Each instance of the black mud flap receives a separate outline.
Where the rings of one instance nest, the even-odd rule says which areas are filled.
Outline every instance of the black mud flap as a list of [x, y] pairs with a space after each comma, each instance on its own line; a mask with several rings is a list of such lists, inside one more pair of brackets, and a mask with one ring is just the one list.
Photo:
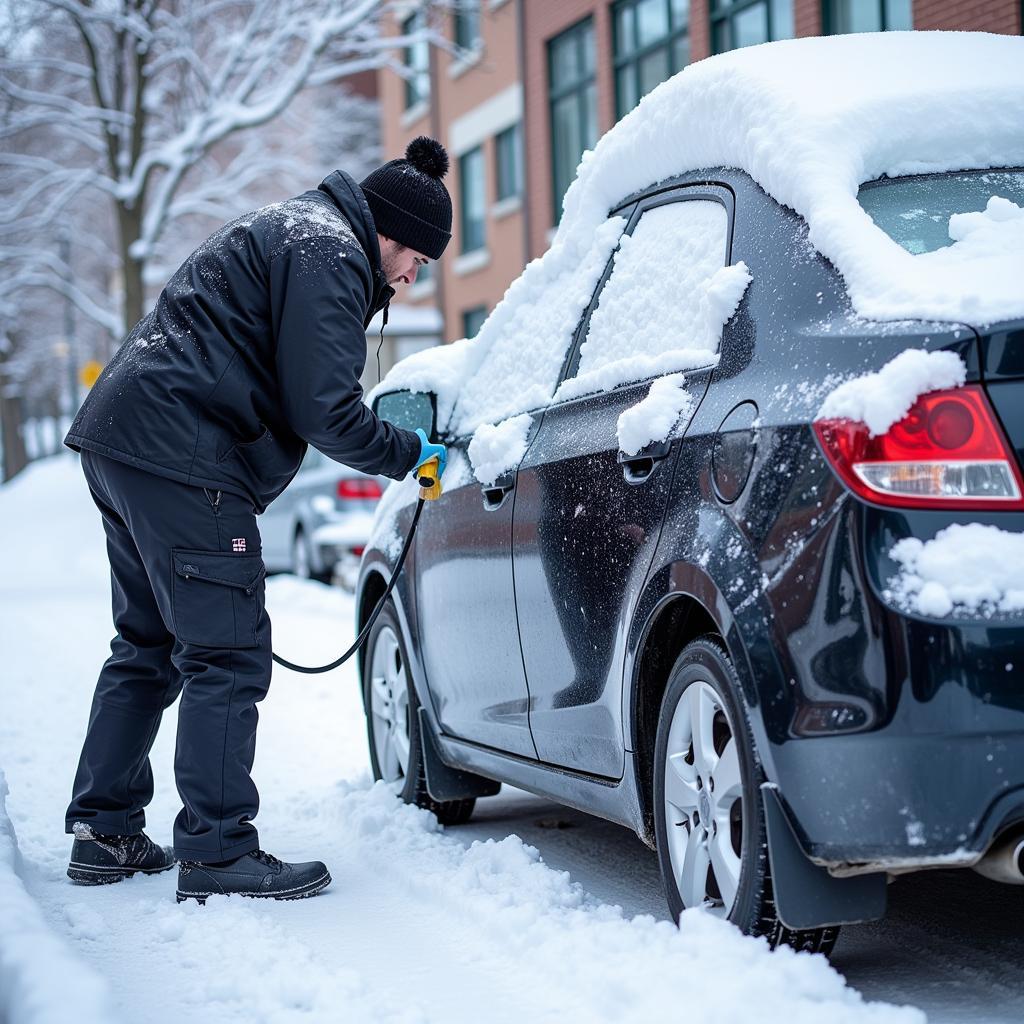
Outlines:
[[827, 870], [809, 860], [800, 845], [776, 788], [772, 783], [765, 783], [760, 787], [763, 801], [775, 905], [780, 920], [789, 929], [800, 930], [854, 923], [879, 919], [886, 913], [887, 879], [883, 872], [842, 878], [833, 877]]
[[424, 709], [419, 707], [420, 741], [425, 771], [427, 792], [433, 800], [440, 802], [497, 795], [501, 788], [501, 783], [445, 764], [440, 756], [432, 729]]

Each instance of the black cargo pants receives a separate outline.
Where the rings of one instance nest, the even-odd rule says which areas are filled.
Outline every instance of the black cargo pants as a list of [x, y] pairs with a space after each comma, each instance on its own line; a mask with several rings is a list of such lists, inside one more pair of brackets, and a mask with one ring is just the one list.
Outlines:
[[214, 861], [230, 859], [260, 848], [252, 820], [258, 810], [258, 795], [250, 774], [254, 758], [258, 703], [267, 693], [271, 675], [271, 628], [265, 608], [265, 573], [253, 504], [239, 496], [181, 484], [84, 450], [81, 462], [92, 496], [102, 515], [110, 564], [115, 637], [98, 681], [66, 823], [68, 833], [75, 821], [87, 821], [98, 833], [130, 834], [142, 831], [154, 784], [148, 757], [164, 710], [180, 695], [174, 777], [184, 806], [174, 822], [173, 849], [179, 859]]

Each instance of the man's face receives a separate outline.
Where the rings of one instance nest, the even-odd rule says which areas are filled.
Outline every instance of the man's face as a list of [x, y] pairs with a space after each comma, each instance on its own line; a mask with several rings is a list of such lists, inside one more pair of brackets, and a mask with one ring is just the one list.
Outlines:
[[381, 257], [382, 270], [389, 284], [394, 287], [400, 284], [410, 285], [415, 282], [420, 267], [426, 265], [429, 261], [427, 257], [391, 239], [378, 235]]

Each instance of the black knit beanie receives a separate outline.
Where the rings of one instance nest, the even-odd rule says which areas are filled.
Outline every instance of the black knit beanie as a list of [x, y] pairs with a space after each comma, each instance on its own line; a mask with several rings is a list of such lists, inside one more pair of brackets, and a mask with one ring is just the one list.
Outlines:
[[451, 197], [441, 179], [449, 167], [448, 155], [441, 143], [427, 136], [419, 136], [410, 143], [406, 150], [405, 158], [392, 160], [373, 171], [360, 184], [373, 216], [377, 232], [433, 259], [439, 259], [451, 237], [452, 209]]

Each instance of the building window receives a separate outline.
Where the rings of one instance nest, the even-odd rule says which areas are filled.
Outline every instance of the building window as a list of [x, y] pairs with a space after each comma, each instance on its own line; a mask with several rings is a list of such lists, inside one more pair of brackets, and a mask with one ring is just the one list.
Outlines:
[[833, 34], [912, 29], [912, 0], [823, 0], [823, 21], [825, 34]]
[[496, 202], [522, 195], [522, 173], [521, 126], [517, 124], [495, 135], [496, 175]]
[[583, 152], [597, 143], [597, 120], [594, 35], [592, 19], [588, 18], [548, 41], [548, 68], [552, 150], [554, 223], [560, 219], [564, 193], [571, 182]]
[[478, 146], [460, 157], [459, 162], [460, 222], [461, 228], [461, 254], [481, 249], [485, 246], [485, 204], [484, 157], [482, 147]]
[[480, 305], [463, 311], [462, 315], [463, 337], [467, 338], [471, 338], [475, 337], [486, 318], [488, 313], [486, 305]]
[[689, 0], [620, 0], [613, 6], [613, 48], [615, 71], [616, 118], [620, 118], [630, 111], [648, 91], [689, 64]]
[[793, 0], [711, 0], [711, 36], [713, 54], [770, 41], [794, 37]]
[[454, 23], [454, 40], [457, 46], [462, 49], [473, 49], [479, 44], [480, 36], [480, 5], [479, 0], [460, 0], [459, 7], [453, 15]]
[[[405, 80], [405, 110], [428, 101], [430, 94], [429, 63], [429, 45], [425, 37], [403, 48], [403, 63], [410, 74]], [[403, 36], [409, 36], [426, 31], [426, 20], [424, 12], [419, 10], [401, 22], [401, 32]]]

